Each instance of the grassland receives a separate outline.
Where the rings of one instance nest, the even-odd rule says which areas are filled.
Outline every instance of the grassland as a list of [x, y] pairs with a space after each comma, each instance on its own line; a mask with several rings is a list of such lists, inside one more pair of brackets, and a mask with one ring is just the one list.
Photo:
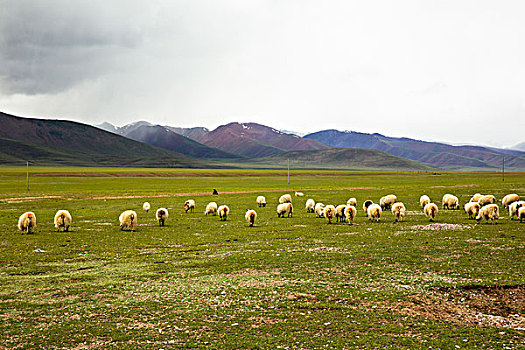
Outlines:
[[[439, 211], [437, 225], [432, 227], [419, 210], [418, 199], [424, 192], [437, 202], [444, 193], [455, 193], [463, 203], [475, 192], [495, 194], [498, 199], [511, 191], [525, 196], [525, 174], [508, 174], [503, 183], [499, 174], [458, 173], [450, 174], [414, 173], [319, 172], [305, 171], [292, 172], [289, 186], [284, 171], [246, 170], [197, 170], [90, 168], [32, 168], [30, 190], [26, 191], [25, 168], [0, 167], [0, 348], [152, 348], [281, 348], [285, 349], [400, 348], [450, 349], [465, 348], [509, 349], [522, 348], [525, 341], [525, 224], [509, 220], [505, 209], [497, 225], [476, 224], [461, 211]], [[303, 210], [307, 198], [336, 205], [356, 196], [360, 206], [365, 199], [377, 200], [387, 193], [395, 193], [409, 211], [405, 222], [395, 223], [390, 212], [385, 213], [380, 223], [369, 223], [360, 207], [355, 225], [331, 224]], [[294, 197], [294, 217], [278, 219], [275, 213], [276, 200], [283, 193], [301, 190], [307, 197]], [[39, 223], [35, 234], [23, 235], [16, 231], [17, 218], [26, 210], [35, 211]], [[74, 219], [71, 232], [56, 232], [51, 222], [56, 209], [69, 209]], [[125, 209], [135, 209], [140, 219], [136, 232], [119, 231], [118, 216]], [[233, 212], [225, 223], [202, 214], [207, 203], [228, 204]], [[163, 205], [171, 211], [166, 227], [157, 227], [153, 210]], [[258, 211], [256, 226], [250, 229], [243, 216], [248, 207]], [[197, 212], [185, 215], [181, 204], [190, 196], [197, 202]], [[264, 194], [270, 204], [264, 208], [255, 208], [255, 197]], [[147, 199], [154, 209], [147, 214], [140, 209]], [[214, 187], [220, 195], [210, 195]]]

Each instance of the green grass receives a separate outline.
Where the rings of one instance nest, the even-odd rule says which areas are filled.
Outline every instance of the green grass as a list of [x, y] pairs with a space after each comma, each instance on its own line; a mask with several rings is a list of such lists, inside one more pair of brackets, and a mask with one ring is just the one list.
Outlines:
[[[354, 348], [520, 348], [524, 342], [525, 298], [525, 225], [502, 217], [496, 225], [476, 224], [461, 211], [439, 211], [436, 223], [457, 224], [456, 229], [426, 230], [420, 228], [429, 222], [419, 211], [418, 197], [425, 192], [437, 203], [444, 193], [455, 193], [464, 204], [474, 192], [494, 194], [499, 200], [509, 192], [525, 195], [524, 173], [507, 174], [503, 183], [499, 174], [454, 173], [435, 175], [424, 173], [386, 173], [293, 171], [289, 186], [285, 171], [86, 168], [31, 168], [30, 191], [26, 191], [25, 168], [2, 167], [0, 177], [0, 348], [222, 348], [293, 348], [297, 349]], [[309, 197], [327, 204], [343, 204], [350, 196], [359, 199], [356, 225], [332, 224], [305, 212], [304, 203]], [[380, 223], [369, 223], [360, 207], [366, 198], [378, 202], [380, 196], [394, 192], [409, 210], [405, 223], [395, 223], [390, 212], [385, 212]], [[301, 190], [308, 196], [293, 198], [294, 217], [278, 219], [274, 209], [280, 194]], [[35, 234], [21, 235], [15, 227], [19, 216], [26, 210], [35, 211], [39, 223]], [[226, 222], [202, 215], [205, 205], [211, 200], [231, 206], [231, 214]], [[57, 209], [68, 209], [73, 215], [72, 232], [56, 232], [51, 221]], [[136, 209], [140, 220], [136, 232], [119, 231], [118, 216], [125, 209]], [[153, 211], [162, 205], [171, 211], [166, 227], [157, 227]], [[190, 192], [198, 205], [195, 213], [186, 215], [181, 207]], [[258, 212], [256, 226], [250, 229], [243, 216], [248, 207]], [[264, 208], [256, 208], [255, 197], [264, 194], [269, 204]], [[146, 214], [141, 210], [143, 201], [150, 201], [153, 210]], [[213, 187], [219, 190], [219, 196], [210, 195]]]

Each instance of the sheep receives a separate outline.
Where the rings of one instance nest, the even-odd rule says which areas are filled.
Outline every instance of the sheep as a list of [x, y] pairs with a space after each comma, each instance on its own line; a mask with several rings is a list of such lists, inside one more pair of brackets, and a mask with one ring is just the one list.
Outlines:
[[391, 194], [389, 195], [383, 196], [380, 200], [380, 205], [382, 210], [386, 209], [390, 209], [393, 203], [397, 202], [397, 198], [395, 195]]
[[476, 218], [477, 223], [479, 224], [482, 219], [486, 219], [486, 224], [490, 220], [492, 224], [496, 223], [497, 224], [496, 220], [499, 218], [499, 208], [497, 204], [488, 204], [486, 205], [481, 207]]
[[478, 215], [480, 208], [480, 206], [478, 202], [467, 202], [464, 207], [465, 212], [469, 215], [469, 219], [473, 219]]
[[280, 204], [287, 203], [291, 203], [292, 201], [291, 195], [289, 194], [285, 194], [283, 195], [279, 198], [279, 202]]
[[156, 217], [159, 222], [159, 226], [163, 226], [165, 225], [165, 221], [169, 216], [168, 210], [165, 208], [158, 208], [156, 212]]
[[151, 207], [149, 202], [144, 202], [143, 205], [143, 209], [146, 213], [149, 212], [149, 211]]
[[251, 228], [252, 226], [253, 228], [256, 219], [257, 217], [257, 213], [253, 210], [247, 210], [245, 215], [245, 219], [249, 222]]
[[489, 204], [494, 204], [496, 203], [496, 199], [495, 196], [491, 195], [485, 195], [478, 199], [478, 202], [481, 207], [482, 207]]
[[511, 203], [519, 201], [519, 195], [515, 194], [507, 194], [502, 200], [502, 204], [505, 208], [509, 209], [508, 208]]
[[256, 204], [257, 203], [259, 207], [265, 207], [266, 205], [266, 198], [263, 196], [258, 196], [256, 200]]
[[228, 206], [226, 205], [220, 205], [218, 209], [218, 214], [221, 221], [226, 221], [227, 217], [229, 214], [230, 210]]
[[380, 205], [374, 203], [370, 205], [369, 205], [367, 209], [367, 215], [370, 221], [372, 221], [379, 222], [382, 213], [382, 209]]
[[348, 199], [346, 204], [352, 206], [356, 207], [357, 206], [357, 202], [356, 198], [353, 197]]
[[348, 223], [352, 225], [353, 223], [353, 221], [357, 214], [357, 211], [355, 207], [351, 205], [348, 205], [345, 207], [344, 214]]
[[327, 205], [324, 209], [323, 213], [325, 218], [327, 219], [329, 224], [331, 224], [331, 220], [335, 217], [336, 213], [336, 208], [332, 205]]
[[32, 232], [32, 230], [36, 228], [36, 215], [32, 212], [24, 212], [20, 217], [18, 223], [18, 228], [20, 231], [24, 231], [28, 234]]
[[309, 213], [314, 212], [315, 202], [313, 199], [308, 199], [306, 202], [305, 206], [307, 213]]
[[195, 201], [193, 199], [190, 199], [186, 200], [183, 206], [186, 213], [189, 211], [192, 213], [194, 212], [195, 206]]
[[451, 194], [445, 194], [442, 199], [442, 209], [449, 209], [447, 210], [459, 209], [459, 201], [457, 197]]
[[304, 195], [304, 193], [295, 191], [295, 196], [298, 197], [303, 197]]
[[520, 206], [518, 210], [518, 214], [517, 215], [520, 220], [520, 223], [522, 223], [522, 220], [525, 219], [525, 208], [524, 206]]
[[425, 215], [429, 218], [429, 221], [434, 221], [436, 216], [438, 212], [438, 208], [437, 205], [431, 202], [432, 203], [429, 203], [425, 206], [423, 212], [424, 210]]
[[431, 201], [428, 195], [422, 195], [420, 198], [420, 205], [422, 209], [426, 206], [426, 204], [430, 203]]
[[324, 216], [324, 204], [320, 202], [319, 202], [315, 204], [315, 208], [314, 211], [316, 215], [316, 217], [318, 217], [320, 218]]
[[344, 211], [347, 205], [345, 204], [341, 204], [343, 205], [337, 205], [335, 208], [335, 215], [337, 222], [342, 221], [346, 220], [345, 219]]
[[481, 197], [483, 197], [483, 195], [479, 193], [474, 194], [471, 198], [470, 201], [471, 202], [478, 202]]
[[135, 211], [131, 210], [127, 210], [123, 212], [122, 212], [119, 217], [120, 225], [120, 229], [122, 230], [125, 228], [130, 228], [132, 232], [134, 229], [134, 227], [137, 223], [137, 215]]
[[373, 204], [373, 201], [369, 200], [365, 200], [367, 201], [363, 202], [363, 208], [365, 216], [367, 215], [367, 210], [370, 205]]
[[519, 208], [523, 206], [525, 206], [525, 201], [516, 201], [518, 202], [514, 202], [509, 205], [509, 216], [511, 220], [512, 220], [514, 216], [517, 216]]
[[54, 220], [55, 229], [56, 227], [60, 233], [60, 231], [61, 227], [64, 231], [68, 231], [71, 224], [72, 220], [71, 214], [66, 210], [58, 210], [55, 215]]
[[395, 218], [396, 223], [398, 221], [403, 221], [405, 215], [406, 209], [403, 203], [401, 202], [397, 202], [393, 204], [391, 208], [392, 213], [396, 219]]
[[217, 208], [218, 210], [217, 203], [215, 202], [209, 202], [206, 207], [204, 214], [205, 215], [207, 216], [211, 214], [212, 215], [217, 215]]
[[289, 218], [293, 216], [293, 208], [292, 203], [282, 203], [277, 206], [277, 213], [278, 217], [284, 217], [285, 214], [287, 214]]

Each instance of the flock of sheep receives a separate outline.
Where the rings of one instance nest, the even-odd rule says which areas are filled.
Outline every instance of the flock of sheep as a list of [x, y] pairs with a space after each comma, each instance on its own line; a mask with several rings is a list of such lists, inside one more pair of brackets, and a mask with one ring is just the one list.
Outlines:
[[[315, 213], [317, 217], [325, 217], [330, 224], [334, 220], [352, 224], [357, 214], [357, 198], [350, 198], [346, 204], [336, 205], [325, 205], [320, 202], [315, 203], [314, 199], [308, 199], [305, 206], [307, 213]], [[494, 224], [499, 217], [499, 207], [496, 203], [496, 198], [492, 195], [484, 195], [477, 193], [465, 204], [464, 209], [469, 218], [474, 219], [479, 223], [483, 220]], [[406, 213], [406, 208], [404, 204], [398, 201], [396, 195], [392, 194], [380, 198], [379, 205], [370, 200], [364, 201], [362, 208], [371, 222], [379, 222], [384, 210], [390, 209], [396, 221], [403, 221]], [[511, 219], [515, 216], [522, 222], [525, 217], [525, 201], [520, 201], [518, 194], [508, 194], [502, 200], [502, 205], [507, 208]], [[280, 196], [277, 211], [277, 217], [293, 217], [292, 195], [288, 194]], [[72, 217], [68, 210], [58, 210], [54, 218], [55, 228], [59, 231], [68, 231], [72, 221]], [[26, 212], [20, 216], [18, 223], [19, 230], [28, 233], [32, 232], [36, 227], [36, 215], [32, 212]], [[438, 206], [426, 195], [421, 195], [420, 200], [421, 208], [430, 221], [434, 221], [438, 212]], [[119, 215], [120, 229], [133, 229], [137, 224], [137, 213], [132, 210], [126, 210]], [[230, 212], [229, 206], [225, 205], [217, 206], [217, 202], [209, 202], [203, 215], [218, 215], [221, 220], [226, 220]], [[445, 194], [442, 199], [442, 209], [455, 210], [460, 209], [459, 199], [451, 194]], [[158, 208], [155, 215], [160, 226], [164, 226], [169, 214], [167, 208]], [[255, 223], [258, 214], [252, 208], [245, 212], [245, 218], [252, 227]], [[187, 199], [183, 206], [186, 213], [193, 213], [195, 209], [195, 203], [194, 199]], [[258, 196], [255, 201], [259, 207], [266, 207], [266, 201], [265, 196]], [[144, 212], [149, 212], [151, 205], [146, 201], [143, 206]], [[295, 192], [295, 196], [305, 196], [300, 192]]]

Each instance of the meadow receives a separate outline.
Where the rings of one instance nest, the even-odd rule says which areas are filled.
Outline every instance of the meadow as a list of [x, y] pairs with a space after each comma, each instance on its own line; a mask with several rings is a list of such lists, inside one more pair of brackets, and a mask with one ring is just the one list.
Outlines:
[[[455, 349], [464, 348], [515, 349], [525, 347], [525, 223], [510, 219], [502, 207], [497, 225], [477, 224], [462, 211], [441, 210], [441, 195], [451, 192], [459, 197], [461, 206], [476, 192], [494, 194], [499, 201], [506, 194], [515, 192], [525, 197], [525, 173], [507, 173], [504, 180], [496, 173], [292, 171], [289, 185], [283, 170], [232, 170], [84, 168], [31, 168], [29, 192], [26, 188], [25, 167], [1, 167], [0, 178], [0, 348], [12, 349], [99, 348], [324, 349], [393, 348]], [[358, 199], [356, 224], [332, 223], [303, 210], [308, 197], [326, 204], [343, 204], [350, 196]], [[394, 192], [409, 210], [404, 222], [395, 223], [391, 212], [385, 211], [380, 223], [369, 223], [361, 206], [366, 198], [378, 202], [381, 196]], [[302, 191], [306, 197], [293, 197], [294, 215], [290, 218], [278, 218], [275, 211], [280, 194]], [[21, 234], [16, 227], [19, 215], [28, 210], [34, 211], [39, 222], [35, 234]], [[418, 198], [425, 193], [440, 207], [435, 226], [422, 214]], [[73, 217], [71, 232], [56, 232], [52, 220], [57, 209], [68, 209]], [[138, 225], [134, 232], [119, 230], [118, 215], [128, 208], [138, 212]], [[231, 215], [222, 223], [217, 216], [203, 216], [204, 208], [211, 201], [230, 206]], [[158, 207], [167, 207], [170, 215], [166, 227], [159, 227], [153, 214]], [[256, 209], [258, 216], [255, 226], [250, 228], [244, 218], [245, 209]], [[198, 204], [195, 213], [185, 213], [181, 205], [190, 197]], [[254, 201], [258, 194], [266, 197], [268, 205], [259, 209]], [[148, 214], [141, 210], [143, 201], [151, 202], [152, 209]], [[215, 187], [220, 195], [211, 195]]]

